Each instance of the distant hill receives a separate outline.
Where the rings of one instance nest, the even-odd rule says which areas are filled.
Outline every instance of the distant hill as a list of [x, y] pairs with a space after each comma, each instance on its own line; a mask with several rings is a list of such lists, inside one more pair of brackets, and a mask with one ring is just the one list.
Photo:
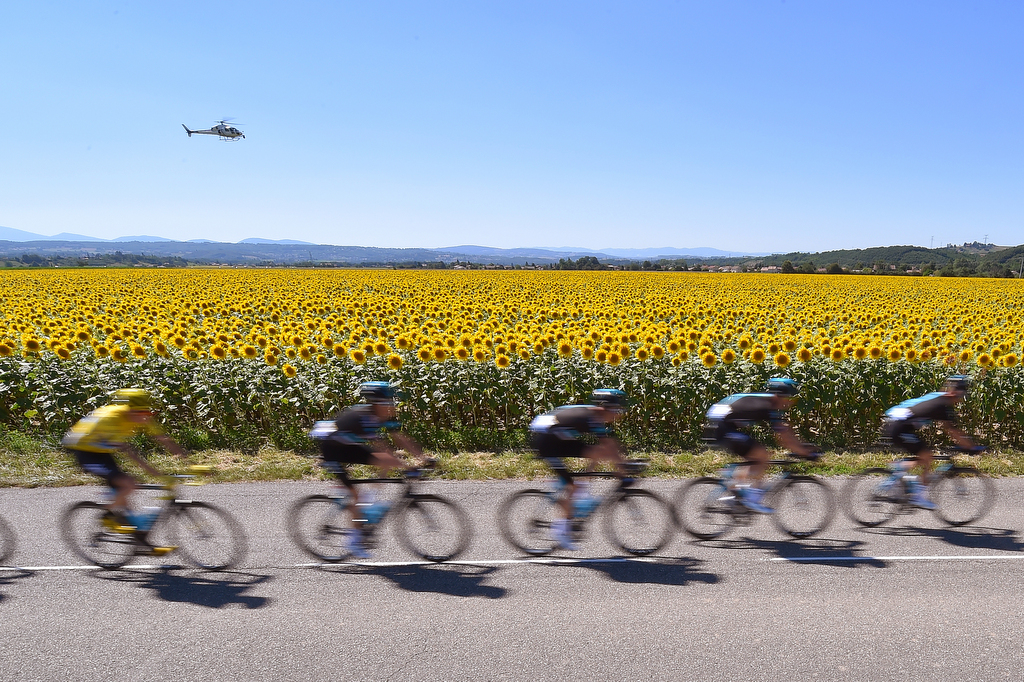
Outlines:
[[305, 245], [313, 245], [313, 243], [304, 241], [287, 239], [277, 240], [258, 238], [247, 238], [237, 242], [240, 244], [282, 244]]

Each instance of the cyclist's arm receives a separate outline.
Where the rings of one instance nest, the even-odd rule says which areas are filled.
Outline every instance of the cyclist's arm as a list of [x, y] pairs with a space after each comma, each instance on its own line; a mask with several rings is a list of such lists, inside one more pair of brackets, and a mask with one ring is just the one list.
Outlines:
[[165, 474], [157, 469], [144, 458], [133, 448], [125, 444], [120, 447], [119, 450], [137, 464], [144, 470], [151, 475], [159, 478]]
[[786, 422], [779, 422], [772, 425], [781, 444], [786, 448], [795, 454], [806, 457], [812, 454], [810, 450], [801, 442], [791, 427]]
[[163, 447], [168, 451], [184, 459], [188, 457], [188, 453], [179, 446], [175, 441], [165, 434], [153, 434], [152, 437]]
[[961, 447], [967, 449], [975, 447], [973, 440], [963, 431], [955, 426], [951, 422], [945, 421], [940, 421], [939, 424], [943, 431], [948, 435]]
[[389, 433], [392, 440], [399, 448], [405, 451], [419, 460], [423, 461], [423, 452], [418, 443], [405, 433], [400, 431], [394, 431]]

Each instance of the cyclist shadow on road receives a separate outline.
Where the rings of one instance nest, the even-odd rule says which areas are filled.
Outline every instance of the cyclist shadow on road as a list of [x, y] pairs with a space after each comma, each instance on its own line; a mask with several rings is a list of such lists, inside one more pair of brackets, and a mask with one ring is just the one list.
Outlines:
[[1011, 552], [1024, 552], [1024, 543], [1019, 538], [1017, 531], [1009, 529], [973, 526], [969, 527], [929, 528], [905, 527], [885, 527], [863, 530], [877, 535], [923, 537], [933, 538], [954, 546], [973, 549], [981, 549]]
[[859, 555], [865, 545], [865, 541], [819, 538], [800, 541], [792, 540], [762, 540], [747, 537], [733, 540], [718, 540], [699, 543], [703, 546], [745, 550], [758, 549], [771, 552], [781, 559], [802, 564], [841, 566], [851, 568], [866, 566], [881, 568], [888, 566], [886, 561], [873, 557]]
[[[16, 583], [18, 581], [35, 575], [34, 571], [20, 568], [12, 568], [8, 569], [0, 569], [0, 588]], [[3, 592], [0, 592], [0, 604], [1, 606], [7, 597]]]
[[488, 579], [497, 572], [497, 567], [484, 567], [449, 564], [443, 565], [369, 566], [353, 565], [321, 568], [325, 571], [376, 575], [389, 580], [401, 589], [412, 592], [433, 592], [458, 597], [479, 597], [491, 599], [498, 599], [507, 596], [508, 589], [486, 583]]
[[584, 563], [572, 564], [574, 568], [585, 568], [603, 573], [610, 579], [620, 583], [647, 584], [656, 584], [678, 586], [685, 586], [692, 583], [715, 584], [720, 581], [720, 576], [714, 573], [695, 570], [704, 564], [704, 560], [689, 558], [653, 558], [643, 561], [637, 561], [609, 559], [605, 561], [599, 560], [589, 560]]
[[222, 608], [230, 606], [241, 606], [248, 609], [256, 609], [266, 607], [271, 601], [268, 597], [246, 594], [252, 589], [271, 580], [272, 576], [238, 572], [198, 573], [181, 573], [165, 568], [158, 570], [131, 570], [98, 574], [101, 579], [132, 583], [153, 590], [156, 596], [164, 601], [189, 603], [210, 608]]

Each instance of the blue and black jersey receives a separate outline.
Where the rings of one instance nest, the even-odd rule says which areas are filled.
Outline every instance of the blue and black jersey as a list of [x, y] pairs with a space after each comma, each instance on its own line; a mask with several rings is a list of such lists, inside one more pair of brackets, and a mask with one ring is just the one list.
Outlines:
[[599, 436], [609, 435], [610, 431], [607, 424], [596, 416], [601, 408], [588, 405], [569, 405], [560, 407], [537, 417], [532, 421], [529, 428], [532, 435], [549, 434], [561, 440], [578, 440], [582, 434], [593, 434]]
[[933, 421], [941, 421], [955, 424], [956, 414], [953, 399], [944, 392], [934, 392], [913, 399], [907, 400], [887, 410], [884, 417], [891, 422], [902, 422], [909, 423], [913, 428], [918, 429], [925, 427]]
[[734, 394], [710, 407], [706, 415], [709, 423], [717, 427], [722, 424], [726, 424], [734, 428], [746, 428], [758, 423], [767, 423], [775, 429], [785, 422], [784, 413], [774, 407], [774, 396], [770, 394]]

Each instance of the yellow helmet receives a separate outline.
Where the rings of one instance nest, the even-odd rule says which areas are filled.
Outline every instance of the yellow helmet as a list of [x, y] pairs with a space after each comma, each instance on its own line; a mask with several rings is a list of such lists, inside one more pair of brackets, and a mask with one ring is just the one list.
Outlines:
[[147, 390], [138, 388], [126, 388], [115, 391], [112, 396], [112, 403], [126, 405], [133, 410], [152, 410], [153, 406], [153, 399], [151, 395]]

